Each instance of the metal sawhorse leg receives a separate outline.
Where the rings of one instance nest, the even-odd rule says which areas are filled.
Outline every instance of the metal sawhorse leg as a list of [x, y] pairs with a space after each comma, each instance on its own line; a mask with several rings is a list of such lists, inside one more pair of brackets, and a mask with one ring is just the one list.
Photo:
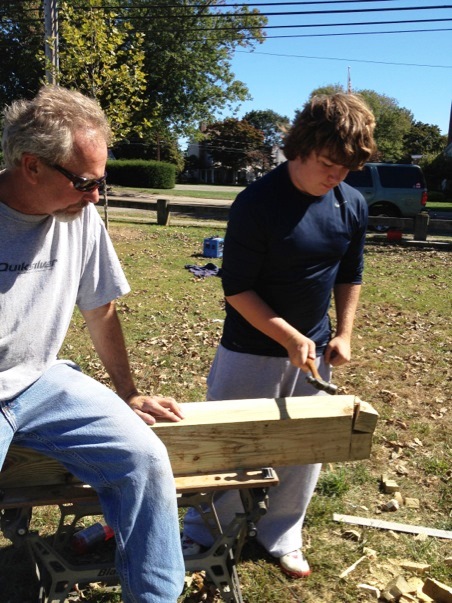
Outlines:
[[[201, 494], [190, 494], [180, 498], [179, 506], [190, 506], [196, 508], [214, 537], [214, 543], [204, 552], [184, 558], [186, 570], [191, 572], [204, 570], [208, 578], [218, 588], [224, 603], [243, 603], [236, 565], [240, 557], [242, 547], [246, 539], [256, 537], [256, 524], [260, 518], [266, 511], [267, 488], [259, 487], [260, 488], [241, 489], [240, 493], [244, 509], [242, 513], [236, 513], [234, 517], [226, 527], [222, 528], [215, 509], [215, 500], [216, 490], [208, 496]], [[269, 474], [270, 480], [273, 474]]]
[[[242, 471], [231, 473], [176, 478], [179, 507], [196, 507], [214, 536], [214, 544], [205, 552], [186, 558], [185, 565], [188, 572], [205, 571], [208, 579], [215, 585], [225, 603], [243, 603], [236, 565], [245, 540], [256, 535], [256, 523], [265, 512], [268, 487], [277, 485], [278, 479], [273, 469], [267, 468], [262, 470]], [[39, 534], [27, 531], [31, 515], [30, 508], [14, 509], [9, 510], [9, 518], [2, 521], [2, 529], [6, 537], [16, 544], [20, 542], [27, 543], [33, 559], [40, 588], [38, 603], [64, 603], [76, 584], [88, 584], [94, 582], [102, 582], [110, 587], [119, 583], [114, 563], [114, 541], [105, 542], [103, 556], [89, 554], [78, 557], [71, 555], [69, 542], [79, 520], [85, 516], [100, 515], [101, 509], [96, 499], [84, 502], [60, 503], [60, 521], [56, 532], [52, 538], [43, 538]], [[215, 510], [215, 497], [219, 491], [238, 489], [242, 500], [244, 511], [236, 514], [227, 527], [222, 528]], [[72, 517], [72, 521], [68, 522], [68, 517]]]

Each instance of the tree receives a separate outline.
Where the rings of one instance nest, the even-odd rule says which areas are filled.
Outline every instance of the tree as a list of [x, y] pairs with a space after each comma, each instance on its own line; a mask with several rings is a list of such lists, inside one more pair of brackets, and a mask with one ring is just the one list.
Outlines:
[[168, 129], [177, 135], [193, 136], [201, 122], [211, 123], [219, 111], [232, 108], [236, 104], [249, 98], [248, 89], [243, 82], [236, 80], [231, 70], [231, 60], [237, 47], [249, 48], [265, 39], [261, 27], [268, 21], [256, 10], [244, 5], [233, 5], [231, 9], [223, 5], [223, 0], [200, 0], [195, 3], [181, 4], [160, 2], [152, 8], [146, 0], [133, 0], [133, 2], [123, 2], [123, 6], [135, 6], [127, 11], [127, 17], [139, 19], [140, 29], [145, 35], [145, 68], [147, 75], [146, 102], [142, 114], [156, 116], [161, 131]]
[[[110, 118], [115, 132], [124, 136], [128, 129], [141, 132], [146, 143], [152, 130], [153, 138], [160, 144], [169, 144], [175, 137], [192, 135], [201, 121], [209, 122], [214, 120], [219, 111], [235, 108], [237, 104], [249, 98], [248, 89], [244, 83], [237, 80], [231, 70], [231, 60], [237, 47], [250, 48], [264, 40], [263, 26], [268, 20], [257, 10], [244, 5], [225, 6], [224, 0], [200, 0], [196, 4], [176, 3], [169, 0], [151, 4], [148, 0], [60, 0], [60, 84], [76, 87], [98, 99]], [[45, 64], [36, 58], [42, 50], [44, 36], [42, 0], [3, 0], [1, 10], [3, 21], [0, 29], [7, 56], [0, 67], [4, 89], [3, 100], [7, 101], [18, 96], [33, 96], [44, 75]]]
[[260, 169], [260, 165], [262, 161], [262, 149], [264, 141], [264, 137], [263, 132], [255, 128], [244, 120], [240, 121], [235, 118], [230, 118], [221, 122], [217, 122], [208, 126], [205, 133], [206, 137], [206, 151], [212, 156], [213, 160], [223, 167], [231, 169], [235, 171], [249, 167]]
[[[57, 76], [59, 84], [77, 89], [95, 98], [103, 108], [109, 119], [115, 139], [126, 137], [134, 126], [134, 118], [143, 105], [145, 86], [143, 40], [143, 34], [132, 31], [132, 24], [118, 21], [118, 14], [112, 10], [98, 11], [98, 0], [72, 0], [62, 2], [60, 10], [60, 72]], [[139, 128], [139, 124], [135, 124], [135, 129]]]
[[253, 110], [245, 114], [243, 119], [264, 133], [264, 144], [270, 146], [277, 146], [281, 147], [284, 135], [286, 130], [290, 125], [290, 121], [287, 116], [283, 116], [269, 109], [265, 110]]
[[3, 0], [0, 4], [0, 45], [2, 57], [0, 63], [0, 108], [19, 98], [33, 98], [44, 78], [44, 69], [38, 58], [43, 45], [44, 35], [44, 22], [42, 8], [42, 0], [23, 0], [19, 2], [12, 0]]
[[311, 99], [313, 96], [322, 95], [330, 95], [338, 93], [345, 93], [345, 90], [342, 84], [336, 83], [337, 84], [332, 84], [319, 87], [312, 91], [309, 98]]
[[360, 90], [359, 93], [366, 101], [374, 113], [376, 121], [375, 136], [378, 149], [378, 157], [379, 161], [394, 162], [400, 161], [405, 156], [404, 145], [404, 139], [410, 129], [413, 118], [411, 112], [404, 108], [399, 107], [396, 100], [371, 90]]
[[447, 143], [447, 136], [441, 134], [440, 128], [435, 125], [426, 124], [415, 120], [411, 125], [409, 132], [404, 136], [404, 148], [408, 159], [413, 155], [427, 155], [425, 154], [438, 155], [443, 151]]
[[253, 110], [248, 113], [242, 118], [257, 129], [262, 131], [264, 135], [264, 139], [263, 152], [265, 157], [265, 161], [263, 167], [263, 171], [267, 171], [275, 166], [275, 158], [276, 150], [282, 147], [285, 133], [289, 127], [290, 121], [288, 117], [279, 114], [269, 109], [267, 110]]

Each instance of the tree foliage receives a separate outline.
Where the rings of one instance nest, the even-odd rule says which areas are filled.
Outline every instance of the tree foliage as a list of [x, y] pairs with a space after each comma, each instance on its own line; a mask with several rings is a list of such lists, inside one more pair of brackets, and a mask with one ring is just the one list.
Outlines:
[[[58, 82], [96, 97], [110, 118], [116, 138], [144, 145], [155, 159], [167, 159], [170, 154], [180, 162], [177, 152], [177, 139], [181, 136], [199, 136], [198, 124], [216, 122], [220, 113], [233, 114], [239, 103], [250, 98], [246, 84], [236, 79], [231, 69], [231, 61], [237, 48], [251, 48], [264, 41], [263, 27], [268, 21], [258, 10], [246, 5], [226, 4], [226, 0], [200, 0], [190, 4], [165, 0], [152, 3], [148, 0], [59, 0], [60, 66]], [[0, 44], [3, 52], [0, 67], [0, 107], [17, 98], [33, 97], [45, 78], [44, 45], [44, 4], [42, 0], [3, 0], [0, 4]], [[396, 100], [372, 90], [357, 90], [369, 104], [376, 117], [377, 161], [406, 161], [413, 155], [435, 155], [443, 150], [445, 140], [437, 126], [414, 121], [410, 111], [399, 106]], [[264, 134], [263, 146], [255, 154], [254, 162], [264, 169], [271, 168], [271, 146], [281, 145], [280, 124], [288, 125], [288, 118], [269, 110], [248, 112], [244, 119]], [[344, 92], [343, 85], [333, 84], [317, 88], [312, 94]]]
[[413, 121], [410, 129], [404, 138], [404, 148], [408, 158], [412, 155], [424, 155], [431, 154], [435, 155], [439, 154], [445, 149], [447, 142], [447, 136], [441, 134], [440, 128], [435, 125], [427, 124], [417, 121]]
[[247, 122], [263, 133], [264, 137], [264, 141], [261, 153], [260, 161], [261, 165], [260, 172], [265, 172], [274, 167], [276, 160], [276, 155], [277, 149], [282, 147], [283, 142], [283, 138], [290, 124], [289, 118], [281, 115], [269, 109], [265, 110], [253, 110], [247, 113], [242, 119]]
[[[128, 127], [147, 141], [151, 136], [159, 149], [159, 143], [194, 132], [201, 121], [212, 121], [219, 110], [230, 110], [249, 97], [246, 85], [235, 78], [231, 70], [231, 60], [237, 47], [250, 48], [264, 39], [262, 27], [268, 20], [256, 9], [241, 5], [227, 6], [223, 0], [200, 0], [195, 5], [167, 0], [152, 4], [147, 0], [63, 0], [59, 3], [60, 63], [61, 74], [57, 80], [63, 85], [73, 86], [96, 97], [111, 118], [115, 131], [124, 135]], [[0, 33], [5, 50], [0, 70], [1, 80], [0, 99], [5, 102], [21, 96], [33, 96], [44, 77], [45, 65], [37, 59], [42, 52], [44, 37], [43, 3], [39, 0], [24, 0], [20, 2], [4, 0], [1, 9], [2, 21]]]
[[241, 5], [227, 7], [222, 0], [200, 0], [194, 4], [179, 4], [167, 1], [150, 8], [148, 1], [134, 0], [133, 5], [143, 7], [127, 11], [128, 16], [139, 19], [140, 29], [145, 35], [144, 47], [146, 56], [145, 63], [147, 75], [146, 104], [144, 110], [146, 114], [156, 115], [157, 127], [162, 131], [169, 129], [179, 135], [191, 135], [196, 131], [200, 122], [211, 122], [219, 111], [231, 108], [239, 102], [249, 98], [247, 86], [236, 78], [231, 70], [231, 61], [236, 47], [251, 47], [264, 39], [261, 27], [268, 21], [257, 10]]
[[30, 98], [34, 96], [44, 77], [44, 69], [38, 58], [43, 46], [44, 36], [44, 26], [42, 6], [42, 0], [23, 0], [19, 2], [12, 0], [1, 0], [0, 5], [0, 45], [2, 57], [0, 63], [0, 108], [19, 98]]
[[372, 110], [376, 119], [375, 138], [378, 149], [378, 161], [396, 162], [402, 159], [404, 155], [404, 138], [410, 130], [413, 117], [411, 112], [404, 108], [399, 107], [396, 100], [385, 95], [376, 92], [372, 90], [360, 90], [359, 93], [366, 101]]
[[282, 142], [285, 132], [290, 125], [290, 121], [287, 116], [283, 116], [270, 109], [265, 110], [254, 110], [250, 111], [244, 115], [243, 119], [264, 133], [264, 144], [270, 147], [277, 146], [282, 146]]
[[60, 56], [60, 71], [57, 75], [58, 84], [75, 88], [97, 99], [109, 118], [115, 138], [124, 138], [132, 130], [134, 117], [142, 107], [145, 87], [143, 40], [143, 34], [134, 32], [129, 22], [118, 23], [118, 15], [116, 11], [111, 10], [100, 11], [95, 8], [98, 4], [97, 0], [83, 0], [81, 11], [80, 0], [61, 2], [60, 13], [60, 33], [61, 37]]
[[214, 161], [218, 163], [223, 167], [230, 168], [235, 171], [251, 166], [260, 171], [263, 158], [263, 151], [264, 135], [262, 131], [257, 129], [246, 121], [234, 118], [230, 118], [221, 122], [217, 122], [212, 124], [207, 127], [205, 132], [206, 140], [205, 150], [210, 154]]

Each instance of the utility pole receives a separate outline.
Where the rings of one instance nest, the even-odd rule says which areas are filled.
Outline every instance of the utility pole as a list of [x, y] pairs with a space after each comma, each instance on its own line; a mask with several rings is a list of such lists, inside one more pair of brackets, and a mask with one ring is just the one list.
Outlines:
[[59, 70], [59, 57], [58, 53], [59, 47], [58, 21], [57, 0], [44, 0], [45, 30], [45, 55], [47, 64], [46, 71], [46, 82], [49, 84], [56, 84]]
[[347, 91], [347, 93], [350, 94], [352, 94], [351, 78], [351, 74], [350, 65], [348, 68]]

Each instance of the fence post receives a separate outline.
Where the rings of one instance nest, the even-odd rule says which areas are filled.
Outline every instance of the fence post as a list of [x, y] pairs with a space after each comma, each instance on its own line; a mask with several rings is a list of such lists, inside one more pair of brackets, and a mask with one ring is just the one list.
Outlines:
[[166, 199], [157, 199], [157, 224], [166, 226], [169, 225], [170, 220], [169, 201]]
[[414, 241], [426, 241], [427, 237], [428, 228], [429, 222], [429, 214], [426, 212], [421, 212], [415, 216], [414, 221]]

